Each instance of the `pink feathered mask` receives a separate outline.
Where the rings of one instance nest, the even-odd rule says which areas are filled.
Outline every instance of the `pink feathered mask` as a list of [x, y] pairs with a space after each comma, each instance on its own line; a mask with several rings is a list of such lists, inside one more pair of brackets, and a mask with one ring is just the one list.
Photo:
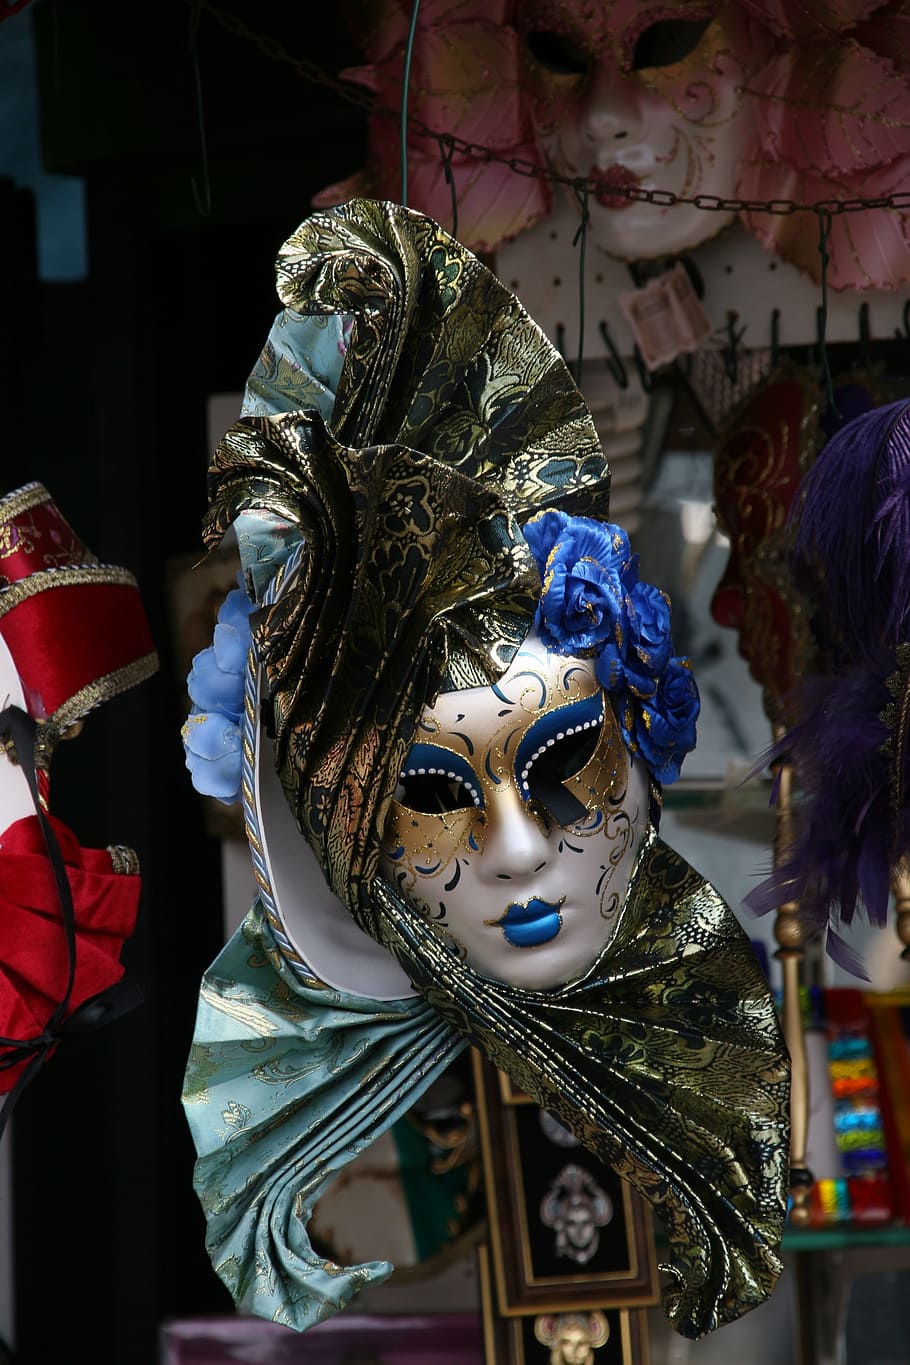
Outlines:
[[[910, 0], [835, 0], [797, 5], [785, 0], [739, 0], [734, 4], [707, 4], [692, 0], [646, 3], [603, 0], [422, 0], [412, 60], [409, 115], [432, 130], [487, 147], [507, 161], [514, 157], [544, 169], [547, 160], [538, 135], [543, 117], [583, 99], [595, 65], [620, 81], [636, 78], [651, 94], [671, 100], [693, 123], [710, 116], [711, 84], [736, 80], [742, 114], [751, 120], [732, 193], [746, 199], [791, 199], [802, 203], [888, 196], [906, 187], [910, 161]], [[399, 199], [401, 191], [397, 123], [411, 0], [361, 0], [348, 6], [351, 26], [369, 64], [344, 74], [375, 93], [376, 106], [369, 119], [369, 162], [360, 173], [319, 193], [315, 202], [322, 207], [358, 195]], [[489, 252], [550, 214], [553, 185], [476, 154], [454, 153], [449, 162], [458, 202], [458, 237], [476, 251]], [[828, 282], [836, 289], [893, 288], [910, 281], [908, 212], [876, 208], [833, 217]], [[452, 191], [440, 142], [412, 129], [408, 146], [408, 203], [452, 227]], [[809, 214], [743, 213], [741, 222], [771, 251], [819, 279], [818, 232]], [[697, 48], [671, 64], [649, 67], [641, 36], [657, 25], [702, 26]], [[566, 69], [542, 64], [528, 35], [551, 34], [571, 57]], [[707, 220], [705, 238], [715, 229]]]

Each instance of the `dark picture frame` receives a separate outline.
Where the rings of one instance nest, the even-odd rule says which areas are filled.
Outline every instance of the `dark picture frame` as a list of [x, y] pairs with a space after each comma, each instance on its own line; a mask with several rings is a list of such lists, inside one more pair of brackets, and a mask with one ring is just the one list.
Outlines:
[[[490, 1231], [490, 1253], [499, 1315], [504, 1317], [618, 1307], [646, 1307], [659, 1301], [659, 1288], [651, 1208], [626, 1181], [581, 1146], [528, 1096], [514, 1089], [508, 1078], [474, 1050], [473, 1063]], [[580, 1249], [576, 1229], [561, 1227], [558, 1216], [545, 1221], [547, 1210], [559, 1205], [557, 1192], [573, 1179], [581, 1195], [574, 1198], [586, 1219]], [[596, 1207], [603, 1210], [597, 1225]]]
[[590, 1324], [598, 1334], [592, 1336], [589, 1349], [592, 1365], [651, 1365], [646, 1310], [642, 1308], [607, 1307], [596, 1309], [566, 1309], [562, 1314], [531, 1314], [506, 1317], [499, 1314], [497, 1308], [491, 1250], [485, 1242], [478, 1247], [478, 1278], [480, 1289], [485, 1365], [551, 1365], [554, 1359], [561, 1359], [558, 1352], [559, 1319]]

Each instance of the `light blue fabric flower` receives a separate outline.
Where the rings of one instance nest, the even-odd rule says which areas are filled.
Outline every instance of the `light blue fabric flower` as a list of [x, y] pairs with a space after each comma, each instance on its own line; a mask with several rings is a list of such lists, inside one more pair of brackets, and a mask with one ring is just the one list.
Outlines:
[[260, 903], [256, 901], [245, 921], [203, 977], [192, 1047], [181, 1097], [198, 1155], [193, 1180], [207, 1219], [207, 1247], [214, 1266], [241, 1310], [303, 1331], [343, 1308], [361, 1287], [386, 1279], [394, 1267], [386, 1260], [341, 1267], [315, 1252], [306, 1229], [317, 1200], [336, 1174], [411, 1108], [417, 1099], [467, 1045], [422, 997], [380, 1002], [332, 989], [317, 980], [302, 982], [280, 953]]
[[240, 797], [242, 754], [240, 722], [242, 717], [246, 661], [251, 641], [249, 615], [255, 606], [239, 587], [229, 593], [218, 613], [212, 645], [195, 656], [188, 679], [188, 690], [193, 705], [181, 732], [185, 750], [185, 760], [195, 789], [226, 804], [234, 804]]

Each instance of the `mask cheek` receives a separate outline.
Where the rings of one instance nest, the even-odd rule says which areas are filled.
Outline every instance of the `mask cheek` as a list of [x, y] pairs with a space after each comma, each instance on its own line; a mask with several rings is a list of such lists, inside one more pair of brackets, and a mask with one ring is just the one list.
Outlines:
[[587, 818], [577, 825], [574, 832], [578, 834], [594, 833], [603, 827], [605, 821], [614, 810], [622, 805], [627, 795], [629, 776], [629, 757], [615, 714], [607, 698], [604, 709], [604, 720], [597, 746], [592, 756], [579, 772], [565, 782], [568, 789], [586, 808]]
[[384, 875], [412, 900], [436, 904], [445, 897], [445, 882], [449, 880], [457, 857], [470, 858], [482, 851], [482, 817], [474, 806], [442, 814], [430, 814], [417, 811], [392, 800], [382, 840], [382, 863]]
[[[763, 47], [752, 43], [753, 36], [737, 21], [730, 23], [724, 16], [710, 25], [696, 49], [681, 61], [668, 66], [643, 70], [637, 73], [642, 85], [648, 92], [664, 101], [678, 113], [680, 126], [694, 128], [703, 125], [707, 133], [725, 143], [731, 139], [745, 141], [747, 127], [751, 128], [753, 122], [740, 92], [759, 63], [755, 55]], [[745, 110], [745, 118], [737, 118]]]

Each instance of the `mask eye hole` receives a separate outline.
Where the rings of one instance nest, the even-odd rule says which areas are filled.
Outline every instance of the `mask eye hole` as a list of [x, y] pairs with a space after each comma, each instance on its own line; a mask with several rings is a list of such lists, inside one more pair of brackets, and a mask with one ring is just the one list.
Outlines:
[[527, 782], [531, 801], [546, 811], [558, 824], [568, 827], [585, 819], [587, 808], [566, 786], [567, 781], [578, 773], [593, 756], [601, 733], [600, 725], [556, 741], [531, 766]]
[[674, 19], [660, 20], [644, 29], [636, 41], [631, 64], [633, 70], [666, 67], [682, 61], [696, 50], [705, 32], [713, 20], [712, 15], [699, 19]]
[[571, 826], [587, 815], [586, 808], [565, 784], [581, 771], [593, 756], [602, 732], [605, 702], [601, 693], [544, 714], [526, 733], [520, 744], [516, 758], [516, 772], [523, 798], [546, 810], [559, 825]]
[[528, 780], [532, 799], [539, 799], [535, 790], [543, 783], [550, 784], [563, 783], [578, 774], [594, 755], [601, 733], [600, 727], [589, 728], [555, 741], [552, 747], [548, 747], [532, 765]]
[[420, 743], [413, 745], [408, 755], [395, 792], [395, 799], [401, 804], [416, 812], [437, 815], [463, 809], [482, 807], [483, 801], [479, 784], [469, 764], [458, 755], [436, 745]]
[[589, 56], [571, 36], [553, 31], [535, 30], [527, 33], [525, 39], [528, 49], [536, 61], [547, 70], [555, 74], [568, 75], [585, 75], [591, 65]]
[[473, 808], [476, 803], [461, 780], [451, 780], [446, 774], [432, 773], [403, 773], [396, 791], [395, 799], [412, 810], [427, 814], [443, 814], [460, 809]]

